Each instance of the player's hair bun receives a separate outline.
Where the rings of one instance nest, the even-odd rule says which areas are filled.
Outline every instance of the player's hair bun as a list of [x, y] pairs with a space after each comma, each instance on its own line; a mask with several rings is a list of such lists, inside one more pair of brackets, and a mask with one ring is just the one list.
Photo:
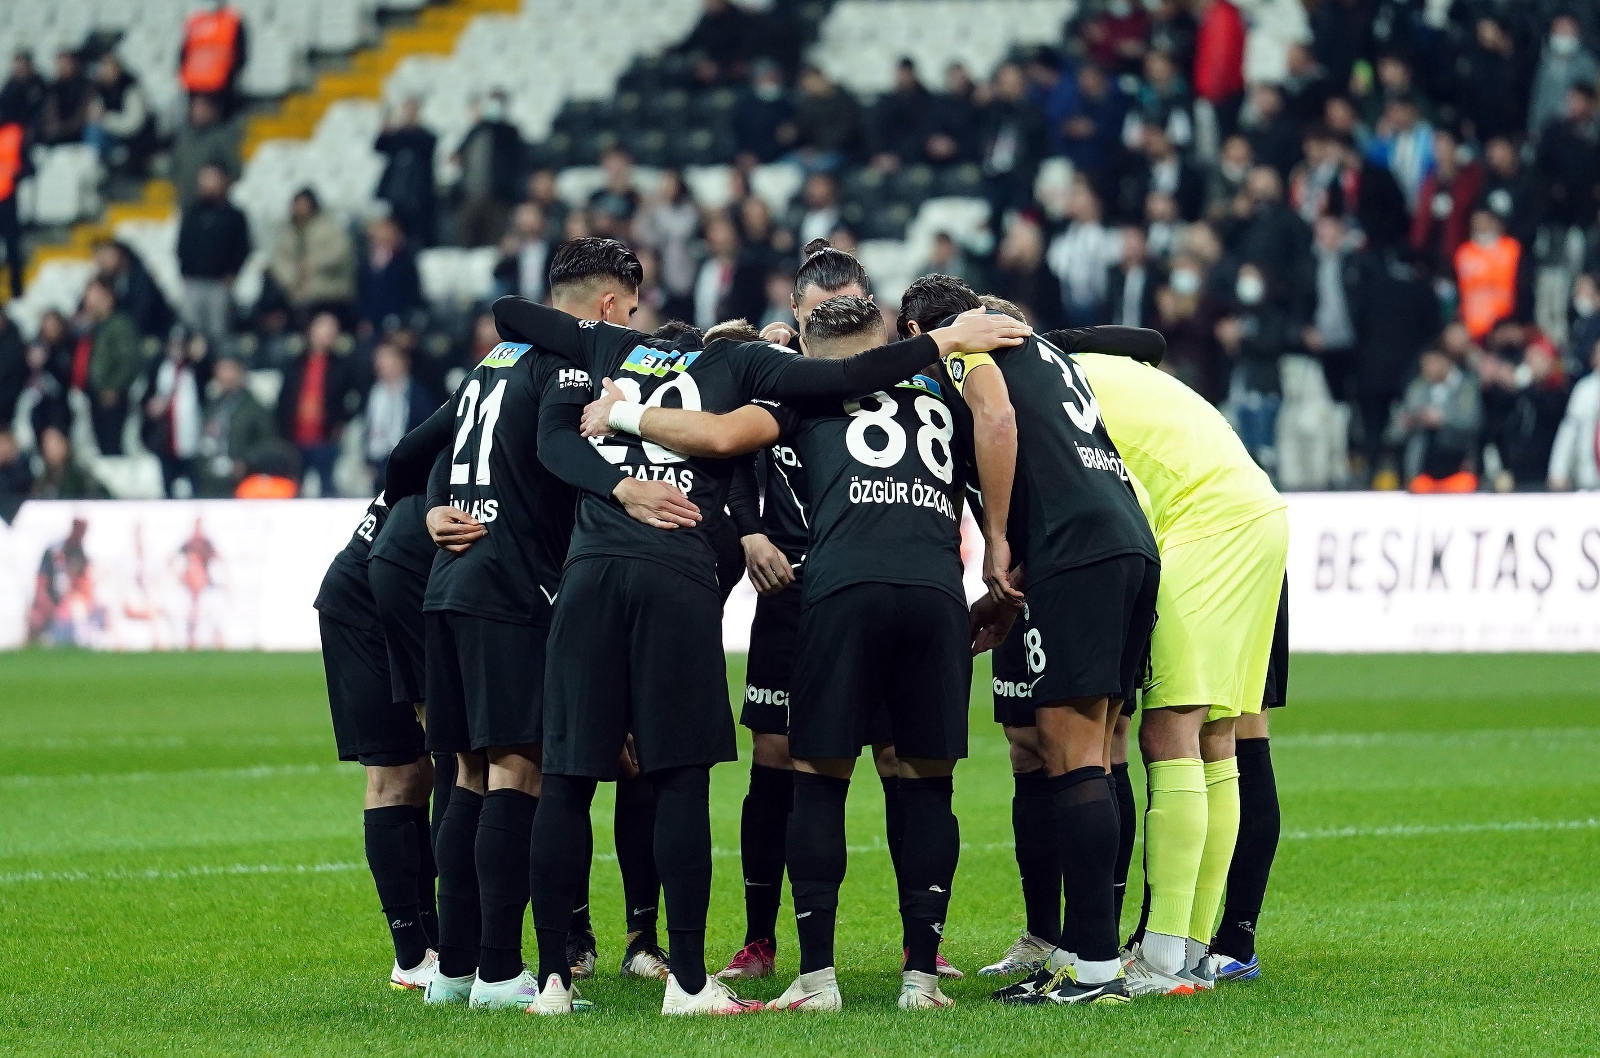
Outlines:
[[808, 258], [825, 250], [834, 249], [826, 238], [816, 238], [807, 243], [803, 249], [802, 256]]

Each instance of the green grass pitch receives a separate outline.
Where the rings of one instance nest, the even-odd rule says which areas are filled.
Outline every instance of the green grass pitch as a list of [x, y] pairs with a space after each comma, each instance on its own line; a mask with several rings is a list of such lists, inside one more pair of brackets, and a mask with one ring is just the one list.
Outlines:
[[[841, 909], [839, 956], [847, 1010], [838, 1017], [786, 1015], [667, 1022], [659, 1017], [660, 985], [616, 978], [622, 931], [620, 887], [611, 853], [609, 795], [597, 804], [594, 891], [602, 974], [582, 988], [599, 1009], [564, 1020], [430, 1008], [385, 986], [391, 951], [362, 858], [360, 768], [334, 763], [319, 658], [306, 655], [105, 656], [30, 652], [0, 656], [0, 930], [7, 962], [0, 980], [0, 1053], [161, 1054], [176, 1052], [369, 1055], [1008, 1054], [1058, 1055], [1591, 1054], [1600, 1049], [1600, 980], [1593, 947], [1600, 921], [1600, 660], [1593, 656], [1297, 657], [1291, 708], [1272, 717], [1285, 831], [1261, 928], [1262, 979], [1189, 999], [1146, 999], [1115, 1011], [997, 1009], [976, 973], [948, 987], [955, 1010], [906, 1015], [894, 1009], [900, 957], [890, 864], [881, 839], [881, 792], [864, 761], [850, 811], [852, 857]], [[998, 956], [1021, 928], [1004, 741], [992, 722], [981, 662], [972, 711], [972, 756], [955, 774], [964, 845], [945, 952], [968, 972]], [[737, 835], [747, 762], [713, 772], [716, 873], [708, 954], [726, 959], [743, 937]], [[792, 919], [780, 924], [780, 977], [748, 985], [746, 994], [772, 998], [795, 971]]]

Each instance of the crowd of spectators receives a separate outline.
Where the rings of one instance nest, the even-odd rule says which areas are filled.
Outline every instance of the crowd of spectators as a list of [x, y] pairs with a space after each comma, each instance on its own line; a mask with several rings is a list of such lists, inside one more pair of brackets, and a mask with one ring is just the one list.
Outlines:
[[[602, 184], [583, 204], [568, 203], [509, 117], [504, 94], [483, 96], [453, 160], [460, 179], [440, 185], [435, 140], [413, 99], [392, 109], [374, 146], [386, 161], [371, 217], [335, 216], [303, 189], [270, 243], [261, 297], [242, 312], [230, 292], [252, 249], [249, 225], [227, 195], [239, 171], [239, 123], [227, 90], [194, 93], [169, 159], [180, 202], [181, 304], [170, 306], [135, 255], [113, 242], [96, 250], [97, 274], [75, 318], [47, 317], [33, 343], [0, 323], [0, 491], [29, 480], [36, 496], [95, 484], [52, 473], [47, 445], [92, 443], [109, 456], [135, 437], [160, 460], [169, 495], [230, 495], [268, 478], [327, 495], [369, 484], [336, 472], [342, 455], [377, 476], [393, 446], [498, 340], [483, 307], [462, 316], [425, 303], [416, 254], [431, 245], [496, 246], [492, 293], [545, 299], [549, 256], [563, 239], [595, 234], [628, 240], [645, 264], [639, 328], [678, 318], [705, 327], [723, 319], [787, 320], [799, 248], [815, 237], [857, 247], [855, 192], [924, 171], [969, 171], [992, 216], [987, 234], [939, 232], [921, 271], [952, 273], [1023, 306], [1039, 329], [1111, 323], [1156, 327], [1168, 337], [1166, 367], [1224, 410], [1254, 457], [1286, 488], [1406, 487], [1419, 491], [1600, 488], [1600, 110], [1596, 104], [1600, 10], [1548, 0], [1453, 0], [1444, 17], [1415, 0], [1085, 0], [1056, 45], [1015, 52], [984, 78], [955, 63], [932, 86], [909, 58], [897, 61], [890, 91], [863, 99], [799, 56], [792, 39], [729, 0], [708, 0], [703, 19], [679, 48], [696, 91], [732, 91], [729, 204], [705, 209], [676, 169], [642, 175], [620, 146], [601, 155]], [[140, 163], [139, 87], [108, 56], [95, 59], [92, 78], [65, 55], [47, 82], [19, 58], [0, 94], [0, 123], [21, 113], [31, 139], [79, 137]], [[799, 195], [781, 212], [750, 190], [751, 171], [780, 161], [804, 171]], [[72, 430], [75, 392], [91, 430]]]

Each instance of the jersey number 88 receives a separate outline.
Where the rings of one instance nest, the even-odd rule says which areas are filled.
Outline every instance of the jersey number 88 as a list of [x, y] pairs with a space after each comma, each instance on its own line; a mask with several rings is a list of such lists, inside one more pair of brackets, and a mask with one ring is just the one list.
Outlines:
[[[846, 402], [845, 409], [852, 419], [846, 434], [847, 450], [856, 461], [875, 468], [887, 468], [898, 464], [907, 446], [906, 430], [894, 418], [900, 405], [886, 392], [880, 391], [872, 395], [878, 406], [874, 409], [864, 408], [859, 401]], [[930, 472], [946, 484], [952, 483], [954, 461], [951, 444], [955, 431], [953, 418], [944, 403], [926, 395], [919, 395], [912, 405], [923, 425], [917, 431], [916, 441], [919, 454]], [[887, 443], [883, 448], [873, 448], [868, 438], [868, 427], [876, 427], [886, 435]]]

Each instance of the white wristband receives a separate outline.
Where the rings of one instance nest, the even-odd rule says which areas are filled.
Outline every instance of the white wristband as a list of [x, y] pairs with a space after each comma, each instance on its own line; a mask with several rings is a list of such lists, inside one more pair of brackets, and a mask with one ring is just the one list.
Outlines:
[[607, 423], [612, 429], [638, 436], [640, 432], [640, 425], [646, 406], [640, 403], [618, 401], [611, 407]]

